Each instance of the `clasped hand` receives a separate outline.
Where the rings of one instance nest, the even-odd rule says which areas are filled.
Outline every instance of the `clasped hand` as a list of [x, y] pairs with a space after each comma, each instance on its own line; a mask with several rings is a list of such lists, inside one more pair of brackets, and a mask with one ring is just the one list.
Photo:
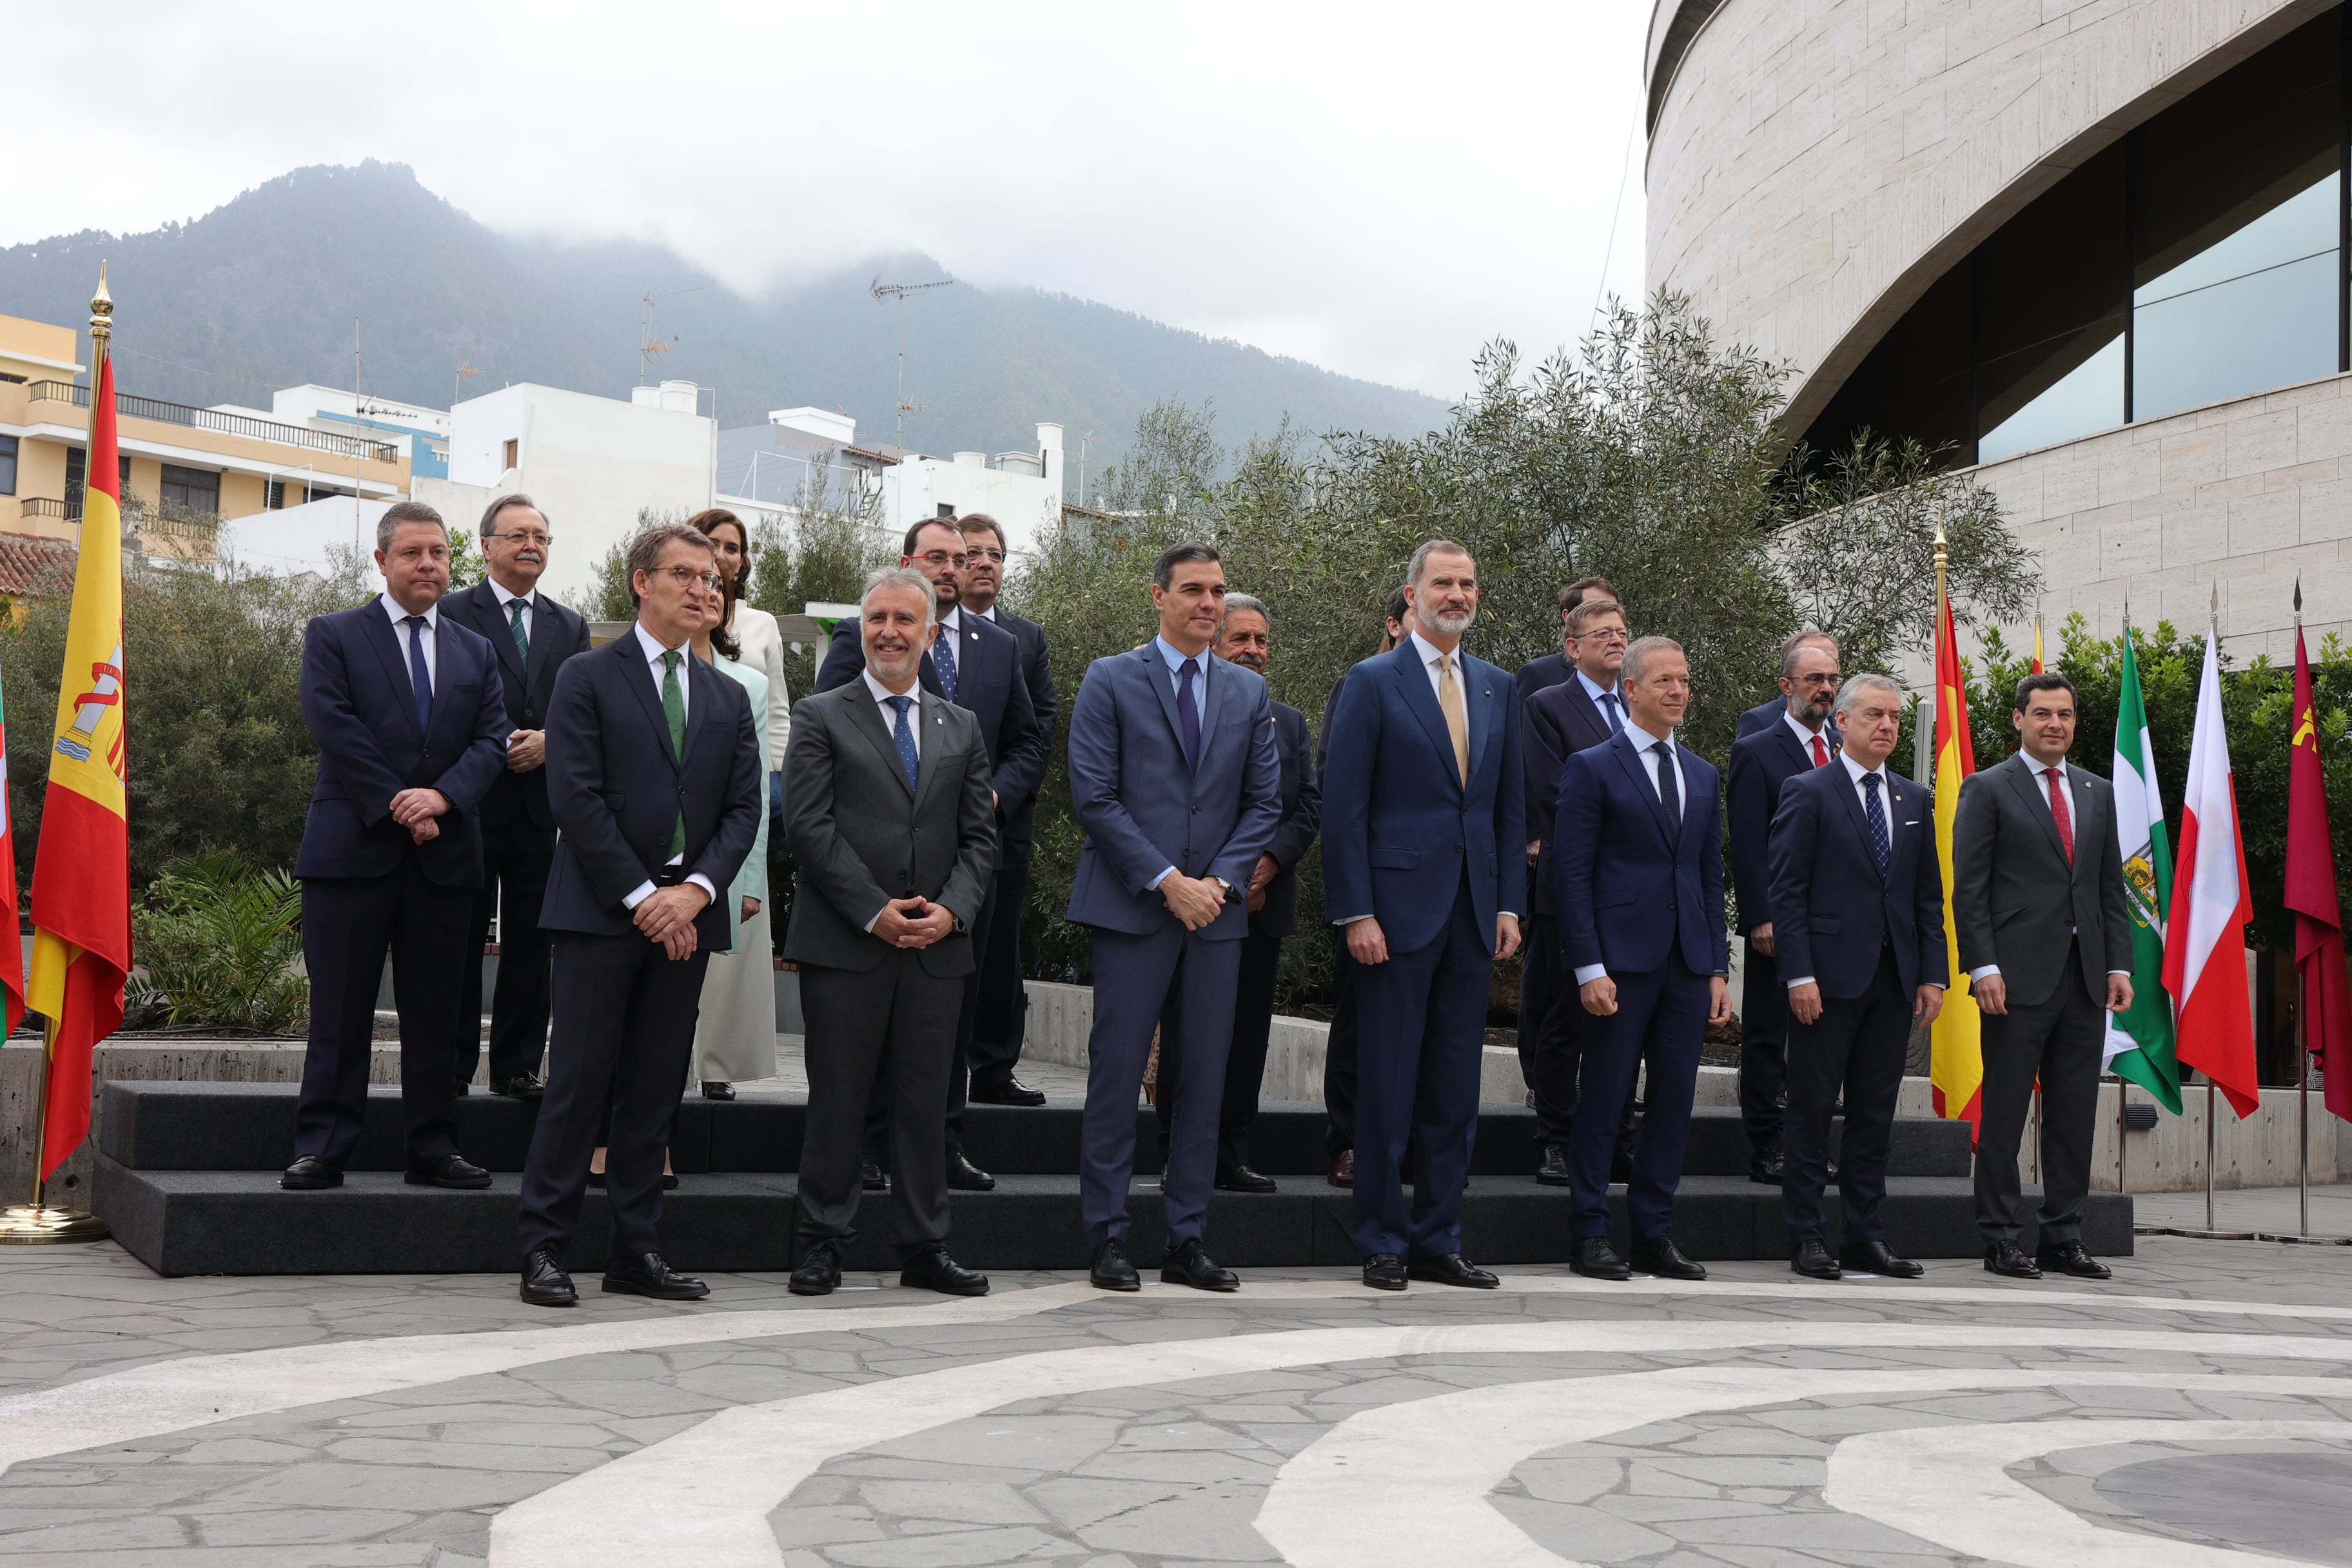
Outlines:
[[935, 904], [919, 896], [888, 900], [874, 925], [872, 933], [896, 948], [920, 949], [929, 947], [951, 933], [955, 917], [944, 905]]
[[631, 915], [637, 929], [663, 947], [671, 961], [682, 961], [697, 952], [698, 936], [694, 921], [709, 901], [709, 897], [698, 884], [688, 882], [657, 889], [640, 901]]
[[438, 837], [439, 829], [436, 819], [453, 809], [450, 801], [437, 790], [425, 787], [403, 789], [391, 799], [391, 815], [395, 823], [410, 831], [414, 842], [422, 845]]
[[1200, 930], [1216, 919], [1223, 909], [1223, 885], [1210, 879], [1193, 879], [1171, 870], [1159, 885], [1166, 906], [1190, 931]]

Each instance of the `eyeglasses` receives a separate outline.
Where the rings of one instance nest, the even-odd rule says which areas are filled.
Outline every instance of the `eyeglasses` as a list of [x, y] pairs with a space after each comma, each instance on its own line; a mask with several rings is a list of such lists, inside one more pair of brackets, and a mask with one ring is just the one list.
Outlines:
[[1003, 549], [981, 547], [971, 550], [968, 553], [967, 560], [976, 563], [982, 560], [1001, 564], [1006, 558], [1006, 553]]
[[1814, 688], [1833, 687], [1839, 684], [1842, 676], [1836, 671], [1807, 673], [1792, 678], [1798, 685]]
[[656, 569], [659, 573], [670, 576], [682, 586], [689, 588], [699, 586], [708, 591], [716, 591], [722, 581], [715, 572], [698, 571], [687, 565], [675, 565], [668, 567]]
[[967, 558], [964, 554], [935, 550], [920, 554], [917, 559], [933, 567], [950, 565], [961, 566], [965, 564]]
[[1625, 629], [1621, 627], [1593, 630], [1575, 635], [1580, 642], [1589, 640], [1604, 644], [1629, 643], [1631, 634]]
[[551, 543], [551, 534], [539, 531], [505, 531], [484, 535], [488, 539], [500, 539], [509, 541], [523, 546], [532, 546], [543, 549]]

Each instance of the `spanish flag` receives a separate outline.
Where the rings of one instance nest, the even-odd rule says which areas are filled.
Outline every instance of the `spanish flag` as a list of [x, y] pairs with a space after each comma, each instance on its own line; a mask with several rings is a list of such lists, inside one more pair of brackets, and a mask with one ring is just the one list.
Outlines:
[[1942, 1009], [1933, 1025], [1930, 1076], [1932, 1106], [1938, 1116], [1979, 1123], [1982, 1073], [1979, 1012], [1963, 980], [1952, 902], [1954, 878], [1954, 828], [1962, 781], [1975, 770], [1965, 685], [1948, 595], [1942, 591], [1939, 572], [1938, 615], [1935, 660], [1936, 708], [1933, 779], [1936, 834], [1944, 892], [1944, 923], [1951, 983]]
[[123, 710], [121, 524], [116, 410], [102, 279], [99, 315], [93, 318], [95, 375], [79, 558], [32, 887], [35, 944], [27, 1003], [49, 1021], [49, 1063], [40, 1175], [44, 1180], [80, 1145], [89, 1131], [93, 1047], [121, 1026], [131, 958]]

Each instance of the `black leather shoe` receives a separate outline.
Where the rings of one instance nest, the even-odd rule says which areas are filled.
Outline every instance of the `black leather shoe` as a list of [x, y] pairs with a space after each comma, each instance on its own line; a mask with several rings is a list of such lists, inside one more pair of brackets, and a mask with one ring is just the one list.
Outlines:
[[949, 1154], [946, 1169], [946, 1184], [952, 1191], [992, 1191], [996, 1184], [993, 1176], [975, 1166], [962, 1152], [959, 1151]]
[[2044, 1273], [2058, 1273], [2075, 1278], [2103, 1280], [2113, 1278], [2111, 1268], [2090, 1256], [2079, 1239], [2054, 1246], [2040, 1247], [2035, 1256], [2036, 1266]]
[[788, 1284], [790, 1293], [800, 1296], [821, 1296], [830, 1294], [837, 1288], [841, 1276], [840, 1257], [835, 1244], [830, 1240], [819, 1240], [809, 1247], [792, 1273]]
[[1632, 1270], [1605, 1237], [1579, 1238], [1573, 1245], [1570, 1266], [1575, 1273], [1591, 1278], [1621, 1281], [1632, 1279]]
[[1707, 1278], [1706, 1268], [1681, 1253], [1670, 1237], [1661, 1237], [1652, 1241], [1635, 1243], [1632, 1248], [1631, 1262], [1634, 1271], [1650, 1273], [1663, 1279], [1697, 1282]]
[[2042, 1276], [2042, 1269], [2011, 1240], [1988, 1245], [1984, 1257], [1984, 1266], [1987, 1271], [2006, 1277], [2025, 1279], [2040, 1279]]
[[1089, 1271], [1090, 1283], [1099, 1289], [1118, 1291], [1135, 1291], [1140, 1289], [1140, 1276], [1126, 1256], [1121, 1242], [1113, 1240], [1105, 1242], [1097, 1250]]
[[925, 1289], [949, 1295], [966, 1297], [982, 1296], [989, 1292], [990, 1283], [986, 1276], [954, 1262], [943, 1245], [920, 1251], [904, 1261], [899, 1279], [901, 1287]]
[[888, 1178], [872, 1159], [862, 1159], [860, 1164], [861, 1189], [867, 1193], [881, 1193], [888, 1191]]
[[281, 1189], [298, 1191], [319, 1190], [340, 1187], [343, 1184], [343, 1173], [317, 1156], [302, 1156], [295, 1161], [282, 1174], [280, 1184]]
[[525, 1073], [493, 1086], [493, 1091], [499, 1096], [528, 1101], [535, 1101], [543, 1099], [544, 1083], [533, 1074]]
[[1544, 1145], [1541, 1161], [1534, 1178], [1538, 1184], [1564, 1187], [1571, 1184], [1563, 1146], [1555, 1143]]
[[1402, 1291], [1407, 1289], [1408, 1270], [1405, 1261], [1400, 1255], [1382, 1253], [1368, 1256], [1362, 1262], [1362, 1279], [1365, 1286], [1371, 1289], [1391, 1291]]
[[1229, 1292], [1237, 1290], [1240, 1283], [1235, 1274], [1213, 1263], [1199, 1237], [1186, 1239], [1164, 1258], [1160, 1278], [1163, 1283], [1176, 1284], [1210, 1291]]
[[1916, 1279], [1925, 1274], [1922, 1265], [1893, 1254], [1883, 1240], [1850, 1243], [1840, 1249], [1839, 1263], [1844, 1270], [1898, 1279]]
[[968, 1101], [974, 1103], [1033, 1108], [1045, 1105], [1047, 1096], [1043, 1092], [1026, 1086], [1009, 1074], [1002, 1079], [986, 1081], [973, 1080], [969, 1088]]
[[466, 1161], [461, 1155], [453, 1153], [408, 1169], [404, 1177], [405, 1184], [457, 1190], [478, 1190], [491, 1187], [492, 1179], [488, 1172]]
[[1809, 1278], [1824, 1280], [1836, 1280], [1842, 1278], [1841, 1263], [1831, 1255], [1824, 1242], [1818, 1236], [1800, 1241], [1793, 1249], [1791, 1259], [1792, 1271]]
[[609, 1261], [601, 1286], [605, 1292], [635, 1294], [668, 1300], [699, 1300], [710, 1293], [705, 1282], [676, 1272], [655, 1252]]
[[1327, 1183], [1335, 1188], [1352, 1189], [1354, 1183], [1354, 1162], [1352, 1150], [1346, 1150], [1331, 1159], [1327, 1175]]
[[1462, 1288], [1489, 1289], [1498, 1288], [1499, 1281], [1496, 1274], [1479, 1268], [1458, 1252], [1442, 1255], [1415, 1257], [1408, 1261], [1406, 1272], [1411, 1279]]
[[726, 1102], [736, 1100], [736, 1093], [731, 1082], [724, 1080], [702, 1080], [700, 1084], [700, 1094], [705, 1100]]
[[454, 1098], [462, 1098], [469, 1096], [471, 1086], [469, 1081], [461, 1080], [454, 1083], [451, 1091]]
[[1278, 1189], [1275, 1180], [1245, 1165], [1239, 1165], [1219, 1173], [1214, 1184], [1218, 1190], [1258, 1194], [1273, 1193]]
[[578, 1294], [572, 1278], [559, 1266], [553, 1248], [542, 1247], [530, 1252], [522, 1267], [520, 1289], [520, 1299], [527, 1304], [544, 1307], [570, 1308], [578, 1305]]
[[1776, 1145], [1768, 1145], [1757, 1150], [1752, 1156], [1748, 1170], [1748, 1180], [1759, 1184], [1779, 1186], [1783, 1183], [1784, 1162], [1782, 1151]]

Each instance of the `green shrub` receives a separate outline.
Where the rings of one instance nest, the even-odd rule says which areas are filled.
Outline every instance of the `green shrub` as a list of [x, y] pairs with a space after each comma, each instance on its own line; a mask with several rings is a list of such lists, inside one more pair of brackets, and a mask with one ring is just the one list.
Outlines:
[[299, 886], [283, 868], [257, 868], [233, 851], [173, 862], [152, 882], [133, 914], [134, 949], [143, 973], [131, 982], [127, 1021], [136, 1026], [160, 1026], [277, 1035], [299, 1032], [308, 1017], [309, 984], [298, 963], [301, 956]]

